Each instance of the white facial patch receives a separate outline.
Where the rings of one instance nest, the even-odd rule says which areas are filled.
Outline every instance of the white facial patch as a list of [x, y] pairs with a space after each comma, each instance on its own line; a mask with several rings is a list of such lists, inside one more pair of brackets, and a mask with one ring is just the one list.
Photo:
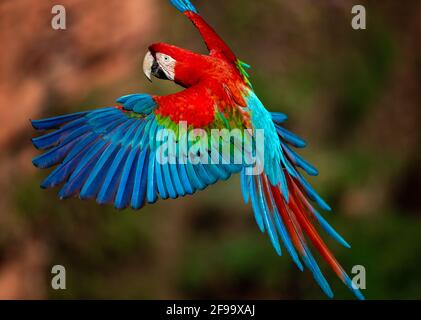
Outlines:
[[173, 81], [174, 81], [175, 77], [175, 68], [176, 60], [169, 56], [165, 54], [161, 53], [157, 53], [156, 55], [156, 59], [159, 65], [167, 77], [169, 79]]

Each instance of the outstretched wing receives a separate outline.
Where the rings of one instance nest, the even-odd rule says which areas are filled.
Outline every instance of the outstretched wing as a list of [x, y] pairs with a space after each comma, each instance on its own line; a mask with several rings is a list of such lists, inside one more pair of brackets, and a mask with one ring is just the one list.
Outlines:
[[251, 87], [251, 85], [247, 71], [250, 67], [248, 64], [238, 59], [234, 53], [230, 48], [209, 24], [199, 15], [197, 10], [189, 0], [170, 0], [172, 4], [188, 18], [196, 27], [199, 31], [209, 51], [211, 56], [222, 58], [235, 65], [247, 84]]
[[[202, 118], [201, 111], [210, 113], [200, 125], [207, 128], [223, 127], [225, 122], [217, 120], [224, 116], [219, 113], [216, 102], [200, 88], [192, 87], [177, 94], [160, 97], [138, 94], [123, 97], [118, 100], [124, 107], [111, 107], [40, 120], [32, 121], [33, 127], [38, 130], [47, 131], [44, 135], [33, 139], [34, 146], [45, 152], [33, 160], [34, 165], [40, 168], [57, 167], [42, 183], [43, 189], [63, 185], [59, 193], [60, 198], [79, 196], [83, 199], [95, 198], [99, 204], [114, 203], [115, 207], [121, 209], [130, 206], [135, 209], [139, 209], [146, 203], [154, 203], [158, 198], [167, 199], [192, 194], [220, 180], [227, 180], [233, 173], [241, 171], [241, 166], [225, 164], [203, 164], [192, 165], [192, 161], [186, 161], [186, 157], [197, 156], [189, 154], [193, 143], [186, 137], [175, 136], [176, 149], [171, 152], [162, 148], [169, 138], [162, 133], [169, 129], [179, 135], [178, 120], [185, 122], [188, 127], [192, 127], [191, 121]], [[203, 104], [207, 105], [209, 109], [203, 109]], [[194, 109], [199, 111], [193, 116]], [[202, 156], [211, 157], [210, 153]]]
[[211, 55], [223, 57], [231, 62], [236, 63], [237, 59], [235, 55], [229, 47], [215, 31], [198, 13], [196, 9], [189, 0], [170, 0], [172, 4], [188, 18], [192, 21], [192, 22], [197, 28], [201, 34], [209, 50]]

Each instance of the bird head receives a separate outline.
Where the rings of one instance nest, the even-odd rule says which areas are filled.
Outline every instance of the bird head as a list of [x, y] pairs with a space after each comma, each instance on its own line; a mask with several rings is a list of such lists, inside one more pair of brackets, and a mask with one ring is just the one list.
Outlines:
[[152, 82], [152, 76], [160, 79], [173, 81], [183, 86], [187, 86], [193, 84], [199, 78], [200, 68], [194, 66], [200, 66], [200, 62], [201, 56], [192, 52], [172, 45], [162, 43], [158, 43], [150, 46], [148, 51], [145, 56], [143, 64], [143, 70], [147, 78]]

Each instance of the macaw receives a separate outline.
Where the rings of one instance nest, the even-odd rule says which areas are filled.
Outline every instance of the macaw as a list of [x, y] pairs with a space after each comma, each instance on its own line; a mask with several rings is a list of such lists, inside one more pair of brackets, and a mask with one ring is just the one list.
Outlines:
[[[45, 133], [32, 140], [34, 147], [46, 152], [33, 159], [33, 164], [39, 168], [56, 167], [41, 184], [41, 188], [51, 188], [61, 184], [60, 199], [78, 196], [82, 199], [95, 199], [100, 204], [114, 204], [115, 208], [122, 209], [129, 207], [139, 209], [160, 199], [175, 198], [193, 194], [220, 180], [226, 180], [234, 174], [240, 173], [242, 194], [246, 203], [251, 203], [255, 219], [260, 230], [267, 233], [277, 254], [282, 255], [281, 242], [301, 272], [306, 267], [311, 271], [316, 281], [328, 297], [334, 296], [310, 249], [311, 243], [336, 274], [360, 300], [364, 298], [323, 241], [314, 225], [318, 224], [325, 232], [348, 249], [350, 245], [334, 230], [316, 209], [316, 205], [326, 211], [332, 210], [303, 177], [303, 171], [312, 177], [318, 175], [318, 171], [293, 149], [306, 147], [305, 141], [282, 126], [287, 119], [285, 114], [268, 112], [253, 90], [247, 70], [250, 66], [239, 60], [232, 50], [201, 16], [189, 0], [170, 0], [171, 4], [186, 16], [199, 31], [209, 51], [209, 55], [203, 55], [165, 43], [155, 43], [149, 47], [143, 63], [144, 73], [150, 81], [153, 77], [172, 81], [186, 89], [178, 93], [162, 96], [143, 94], [126, 95], [117, 100], [118, 106], [103, 108], [32, 121], [32, 127]], [[157, 157], [159, 145], [156, 140], [161, 129], [177, 129], [180, 122], [184, 122], [189, 130], [202, 129], [209, 135], [211, 129], [223, 129], [260, 130], [264, 132], [264, 142], [259, 144], [264, 154], [259, 173], [249, 174], [245, 164], [219, 163], [194, 163], [190, 160], [182, 161], [178, 158], [170, 163], [161, 163]], [[199, 156], [207, 158], [211, 157], [210, 152]], [[174, 151], [179, 154], [181, 149]]]

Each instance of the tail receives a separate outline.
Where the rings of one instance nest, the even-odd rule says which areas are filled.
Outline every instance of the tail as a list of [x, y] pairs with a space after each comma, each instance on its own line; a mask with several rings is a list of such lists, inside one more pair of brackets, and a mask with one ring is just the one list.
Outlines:
[[282, 171], [286, 181], [286, 185], [272, 185], [268, 176], [264, 173], [257, 176], [248, 176], [244, 169], [242, 173], [242, 186], [243, 196], [246, 202], [251, 201], [256, 221], [262, 232], [267, 231], [273, 245], [278, 254], [282, 254], [280, 243], [282, 242], [298, 268], [303, 271], [305, 266], [311, 271], [315, 279], [327, 296], [333, 298], [333, 293], [325, 277], [321, 271], [308, 245], [312, 244], [334, 272], [353, 292], [357, 298], [363, 300], [364, 296], [355, 286], [350, 278], [323, 241], [314, 225], [315, 222], [332, 237], [345, 247], [350, 248], [349, 244], [341, 237], [315, 209], [311, 201], [315, 202], [322, 208], [329, 211], [330, 207], [321, 199], [298, 171], [297, 167], [301, 168], [310, 175], [317, 175], [318, 171], [292, 150], [287, 144], [297, 147], [305, 147], [305, 142], [279, 125], [287, 119], [284, 114], [271, 114], [280, 139], [283, 156], [282, 163]]

